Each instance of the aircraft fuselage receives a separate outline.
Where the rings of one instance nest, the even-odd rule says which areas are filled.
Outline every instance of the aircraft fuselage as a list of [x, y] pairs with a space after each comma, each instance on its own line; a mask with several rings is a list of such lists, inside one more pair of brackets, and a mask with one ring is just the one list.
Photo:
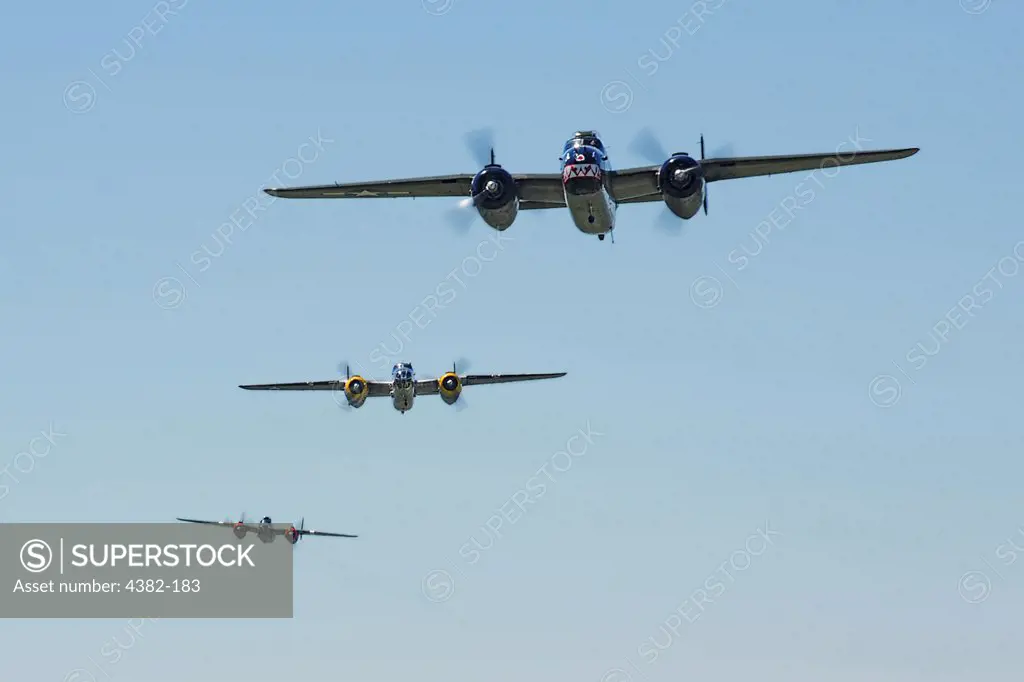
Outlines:
[[412, 408], [415, 397], [415, 374], [411, 365], [404, 363], [398, 363], [392, 370], [392, 379], [391, 397], [394, 408], [403, 414]]
[[617, 205], [610, 192], [610, 173], [612, 169], [602, 143], [595, 133], [584, 131], [577, 133], [565, 143], [561, 159], [563, 188], [566, 205], [577, 228], [585, 234], [596, 235], [601, 239], [614, 228]]

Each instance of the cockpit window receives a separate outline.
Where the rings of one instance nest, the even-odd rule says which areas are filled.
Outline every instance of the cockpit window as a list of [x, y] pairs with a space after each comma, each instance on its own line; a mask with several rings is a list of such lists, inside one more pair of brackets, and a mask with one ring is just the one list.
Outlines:
[[576, 137], [566, 143], [562, 152], [570, 151], [568, 150], [581, 146], [588, 146], [593, 147], [604, 153], [605, 151], [603, 144], [598, 137], [586, 136]]

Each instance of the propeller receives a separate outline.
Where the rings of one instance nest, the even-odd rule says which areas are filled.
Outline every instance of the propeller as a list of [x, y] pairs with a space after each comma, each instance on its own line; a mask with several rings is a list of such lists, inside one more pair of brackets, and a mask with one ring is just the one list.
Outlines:
[[[494, 137], [493, 128], [482, 128], [467, 133], [464, 137], [464, 141], [478, 169], [490, 165], [495, 165]], [[446, 213], [447, 221], [454, 231], [459, 234], [466, 234], [477, 216], [476, 208], [488, 193], [485, 189], [478, 194], [461, 200], [455, 208], [449, 209]]]
[[[630, 145], [630, 149], [633, 153], [654, 165], [660, 165], [671, 156], [658, 138], [649, 127], [645, 127], [635, 136]], [[715, 148], [710, 157], [706, 157], [704, 136], [700, 135], [700, 157], [701, 163], [708, 158], [731, 157], [734, 153], [732, 143], [726, 143]], [[665, 211], [659, 217], [659, 227], [668, 228], [669, 222], [679, 223], [671, 212]], [[707, 187], [705, 187], [703, 203], [703, 209], [706, 216], [708, 212], [708, 196]], [[677, 230], [672, 228], [671, 233], [676, 234]]]
[[662, 205], [659, 210], [655, 220], [655, 224], [657, 228], [668, 236], [677, 237], [681, 236], [684, 231], [684, 222], [679, 218], [666, 206]]
[[[734, 146], [730, 143], [726, 143], [717, 147], [713, 151], [712, 156], [706, 158], [714, 158], [729, 157], [734, 155]], [[703, 204], [704, 215], [708, 215], [708, 190], [705, 185]], [[705, 144], [703, 134], [700, 138], [701, 158], [702, 163], [705, 159]]]
[[[706, 186], [704, 189], [703, 206], [704, 215], [708, 215], [708, 191]], [[705, 158], [705, 146], [704, 137], [702, 133], [700, 137], [700, 141], [701, 161], [703, 162]]]
[[494, 142], [494, 133], [492, 128], [487, 127], [475, 130], [468, 133], [464, 136], [464, 141], [478, 168], [495, 163]]
[[[634, 154], [654, 165], [660, 166], [671, 156], [650, 127], [644, 127], [632, 140], [629, 147]], [[669, 210], [667, 206], [662, 205], [659, 209], [655, 224], [663, 232], [672, 236], [680, 236], [683, 231], [682, 221]]]
[[300, 518], [300, 523], [297, 529], [299, 531], [296, 535], [297, 541], [303, 537], [304, 525], [304, 517]]
[[[645, 127], [635, 136], [630, 144], [630, 151], [654, 165], [662, 165], [671, 155], [655, 134], [650, 127]], [[701, 152], [701, 159], [733, 156], [733, 147], [732, 143], [726, 143], [715, 148], [710, 156], [705, 157], [705, 147], [703, 134], [700, 138]]]
[[[470, 361], [463, 357], [459, 357], [453, 364], [452, 371], [456, 374], [464, 373], [473, 365]], [[454, 405], [456, 412], [461, 412], [469, 407], [463, 392], [460, 394], [459, 398]]]
[[661, 165], [668, 159], [670, 155], [650, 127], [644, 127], [633, 139], [629, 146], [630, 150], [636, 155], [644, 159], [653, 165]]
[[449, 209], [445, 212], [446, 219], [453, 232], [460, 236], [468, 233], [477, 214], [467, 209], [475, 206], [471, 199], [465, 199], [459, 203], [457, 207]]
[[[351, 412], [353, 409], [349, 403], [344, 393], [344, 385], [332, 390], [332, 396], [336, 404], [345, 412]], [[344, 376], [346, 382], [351, 377], [350, 366], [347, 361], [338, 362], [337, 371]]]

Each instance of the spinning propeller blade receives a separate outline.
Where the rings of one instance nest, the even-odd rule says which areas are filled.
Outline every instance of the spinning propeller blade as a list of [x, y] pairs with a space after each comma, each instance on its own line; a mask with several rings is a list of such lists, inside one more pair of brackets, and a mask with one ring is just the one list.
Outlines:
[[469, 132], [465, 135], [464, 140], [476, 164], [478, 169], [495, 162], [494, 145], [494, 133], [492, 128], [486, 127]]
[[449, 209], [444, 213], [449, 226], [456, 234], [461, 235], [467, 234], [477, 215], [475, 208], [476, 198], [467, 198], [459, 202], [457, 207]]
[[[464, 373], [473, 365], [470, 361], [464, 357], [460, 357], [453, 363], [452, 372], [461, 376], [460, 373]], [[454, 405], [456, 412], [461, 412], [469, 407], [463, 392]]]
[[[346, 399], [343, 388], [332, 390], [332, 396], [336, 404], [345, 412], [351, 412], [353, 409]], [[338, 372], [343, 375], [345, 382], [351, 377], [350, 366], [347, 361], [340, 361], [337, 367]]]
[[667, 235], [675, 237], [681, 236], [684, 230], [683, 221], [670, 211], [667, 206], [662, 205], [659, 209], [655, 223], [656, 227]]
[[[632, 152], [654, 165], [660, 165], [672, 156], [649, 127], [644, 127], [634, 138], [630, 146]], [[667, 209], [658, 216], [657, 223], [658, 227], [674, 235], [682, 234], [681, 221]], [[718, 158], [733, 156], [733, 145], [729, 143], [724, 144], [714, 149], [711, 157], [706, 157], [704, 136], [700, 135], [700, 158], [702, 162], [707, 158]], [[708, 212], [708, 193], [705, 185], [703, 203], [703, 209], [706, 216]]]
[[[734, 146], [730, 143], [726, 143], [713, 150], [712, 156], [706, 158], [719, 158], [732, 156], [734, 153]], [[704, 214], [708, 215], [708, 190], [706, 185], [704, 191], [703, 208]], [[705, 159], [705, 144], [703, 134], [700, 138], [701, 158], [702, 163]]]
[[630, 150], [638, 156], [644, 159], [653, 165], [661, 165], [669, 158], [669, 154], [653, 132], [650, 127], [645, 127], [634, 137], [629, 146]]
[[[478, 168], [478, 169], [490, 164], [495, 164], [494, 137], [492, 128], [482, 128], [465, 134], [465, 143]], [[456, 207], [448, 210], [446, 216], [449, 226], [458, 234], [466, 234], [469, 230], [477, 216], [476, 208], [486, 195], [485, 191], [475, 195], [461, 200]]]

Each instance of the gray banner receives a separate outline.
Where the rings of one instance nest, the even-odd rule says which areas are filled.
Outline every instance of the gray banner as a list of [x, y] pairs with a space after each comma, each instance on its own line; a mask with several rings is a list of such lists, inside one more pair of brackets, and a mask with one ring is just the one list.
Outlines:
[[[279, 533], [266, 544], [253, 532], [238, 540], [229, 527], [173, 524], [0, 524], [0, 618], [291, 618], [293, 614], [293, 546]], [[288, 526], [274, 525], [279, 531]]]

